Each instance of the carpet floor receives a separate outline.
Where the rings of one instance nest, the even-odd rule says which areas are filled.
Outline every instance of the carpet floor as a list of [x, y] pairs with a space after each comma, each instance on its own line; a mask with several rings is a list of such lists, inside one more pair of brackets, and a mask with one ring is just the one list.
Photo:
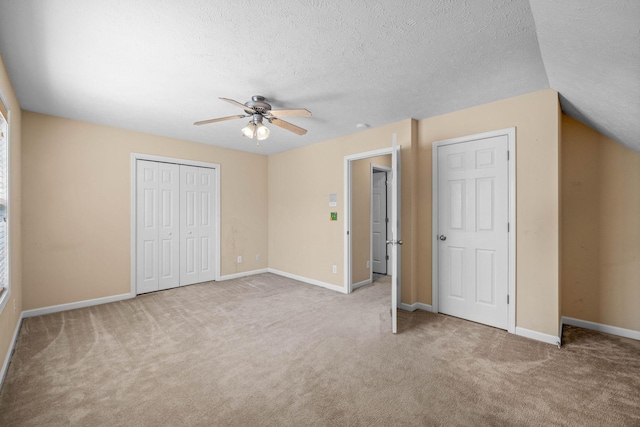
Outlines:
[[0, 397], [0, 426], [195, 426], [408, 426], [412, 425], [491, 426], [501, 425], [616, 426], [640, 426], [640, 342], [567, 326], [562, 349], [449, 316], [420, 311], [399, 313], [399, 334], [390, 333], [390, 282], [382, 279], [347, 296], [268, 273], [230, 281], [207, 283], [144, 295], [130, 300], [25, 319]]

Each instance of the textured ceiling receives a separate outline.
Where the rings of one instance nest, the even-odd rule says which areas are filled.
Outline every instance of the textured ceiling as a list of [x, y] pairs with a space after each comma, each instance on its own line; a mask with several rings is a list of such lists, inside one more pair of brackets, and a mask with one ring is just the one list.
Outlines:
[[564, 0], [531, 0], [531, 6], [536, 25], [540, 47], [550, 86], [559, 92], [563, 111], [589, 126], [635, 150], [640, 152], [640, 1]]
[[[638, 124], [638, 6], [630, 1], [531, 1], [512, 0], [358, 1], [311, 0], [306, 2], [234, 0], [138, 0], [134, 2], [108, 0], [0, 0], [0, 49], [23, 109], [32, 111], [248, 151], [271, 154], [358, 131], [356, 125], [363, 122], [373, 127], [411, 117], [420, 119], [550, 87], [560, 91], [566, 111], [620, 141], [640, 151]], [[270, 125], [271, 137], [259, 146], [239, 134], [247, 119], [193, 126], [194, 121], [239, 114], [243, 111], [216, 98], [223, 96], [243, 102], [258, 94], [266, 96], [275, 109], [305, 107], [314, 113], [312, 118], [291, 118], [287, 120], [310, 131], [302, 137]]]

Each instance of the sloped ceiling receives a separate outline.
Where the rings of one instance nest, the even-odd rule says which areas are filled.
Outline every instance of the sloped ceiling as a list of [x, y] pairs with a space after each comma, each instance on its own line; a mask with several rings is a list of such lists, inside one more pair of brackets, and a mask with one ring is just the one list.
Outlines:
[[531, 0], [531, 7], [536, 25], [539, 45], [550, 86], [559, 92], [562, 108], [565, 113], [633, 149], [640, 151], [640, 1], [552, 0]]
[[[373, 127], [411, 117], [421, 119], [550, 87], [559, 91], [565, 112], [640, 152], [639, 112], [640, 10], [636, 1], [531, 0], [422, 1], [312, 0], [307, 2], [236, 0], [138, 0], [134, 2], [70, 0], [0, 0], [0, 49], [21, 105], [26, 110], [264, 154], [271, 154], [358, 131], [357, 124], [364, 123]], [[243, 102], [258, 94], [267, 97], [274, 109], [304, 107], [313, 112], [312, 118], [292, 118], [287, 120], [310, 131], [302, 137], [270, 125], [271, 137], [260, 145], [239, 135], [248, 118], [194, 127], [194, 121], [243, 113], [239, 109], [216, 98], [223, 96]]]

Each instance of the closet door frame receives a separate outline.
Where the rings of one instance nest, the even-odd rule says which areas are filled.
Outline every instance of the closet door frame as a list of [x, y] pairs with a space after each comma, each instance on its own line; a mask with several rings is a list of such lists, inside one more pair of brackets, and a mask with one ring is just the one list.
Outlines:
[[141, 153], [131, 153], [130, 162], [130, 168], [131, 218], [130, 225], [131, 257], [130, 266], [131, 270], [130, 279], [130, 296], [134, 298], [137, 294], [136, 285], [137, 249], [137, 241], [136, 237], [137, 227], [136, 221], [137, 217], [137, 160], [143, 160], [152, 161], [208, 168], [214, 170], [215, 181], [214, 208], [214, 216], [213, 220], [215, 237], [214, 241], [215, 253], [214, 261], [215, 275], [214, 280], [220, 281], [220, 164], [169, 157], [153, 155]]

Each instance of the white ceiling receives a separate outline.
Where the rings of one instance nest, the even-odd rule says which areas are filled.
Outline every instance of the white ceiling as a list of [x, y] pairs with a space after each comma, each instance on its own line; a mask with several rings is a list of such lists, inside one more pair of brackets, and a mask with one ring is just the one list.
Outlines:
[[[551, 87], [559, 91], [565, 112], [640, 152], [640, 1], [530, 0], [446, 0], [430, 1], [310, 0], [305, 2], [237, 0], [140, 0], [134, 1], [94, 0], [0, 0], [0, 49], [23, 109], [37, 112], [258, 153], [270, 154], [360, 131], [355, 126], [362, 122], [374, 127], [411, 117], [420, 119]], [[275, 109], [305, 107], [314, 113], [312, 118], [291, 118], [287, 120], [310, 131], [302, 137], [270, 125], [271, 137], [259, 146], [239, 134], [248, 118], [193, 127], [193, 121], [239, 114], [243, 111], [216, 98], [229, 97], [244, 103], [257, 94], [265, 96]]]
[[536, 25], [540, 47], [550, 86], [559, 92], [563, 111], [567, 114], [631, 148], [640, 151], [640, 0], [623, 1], [581, 0], [562, 1], [552, 0], [531, 0], [531, 6]]

